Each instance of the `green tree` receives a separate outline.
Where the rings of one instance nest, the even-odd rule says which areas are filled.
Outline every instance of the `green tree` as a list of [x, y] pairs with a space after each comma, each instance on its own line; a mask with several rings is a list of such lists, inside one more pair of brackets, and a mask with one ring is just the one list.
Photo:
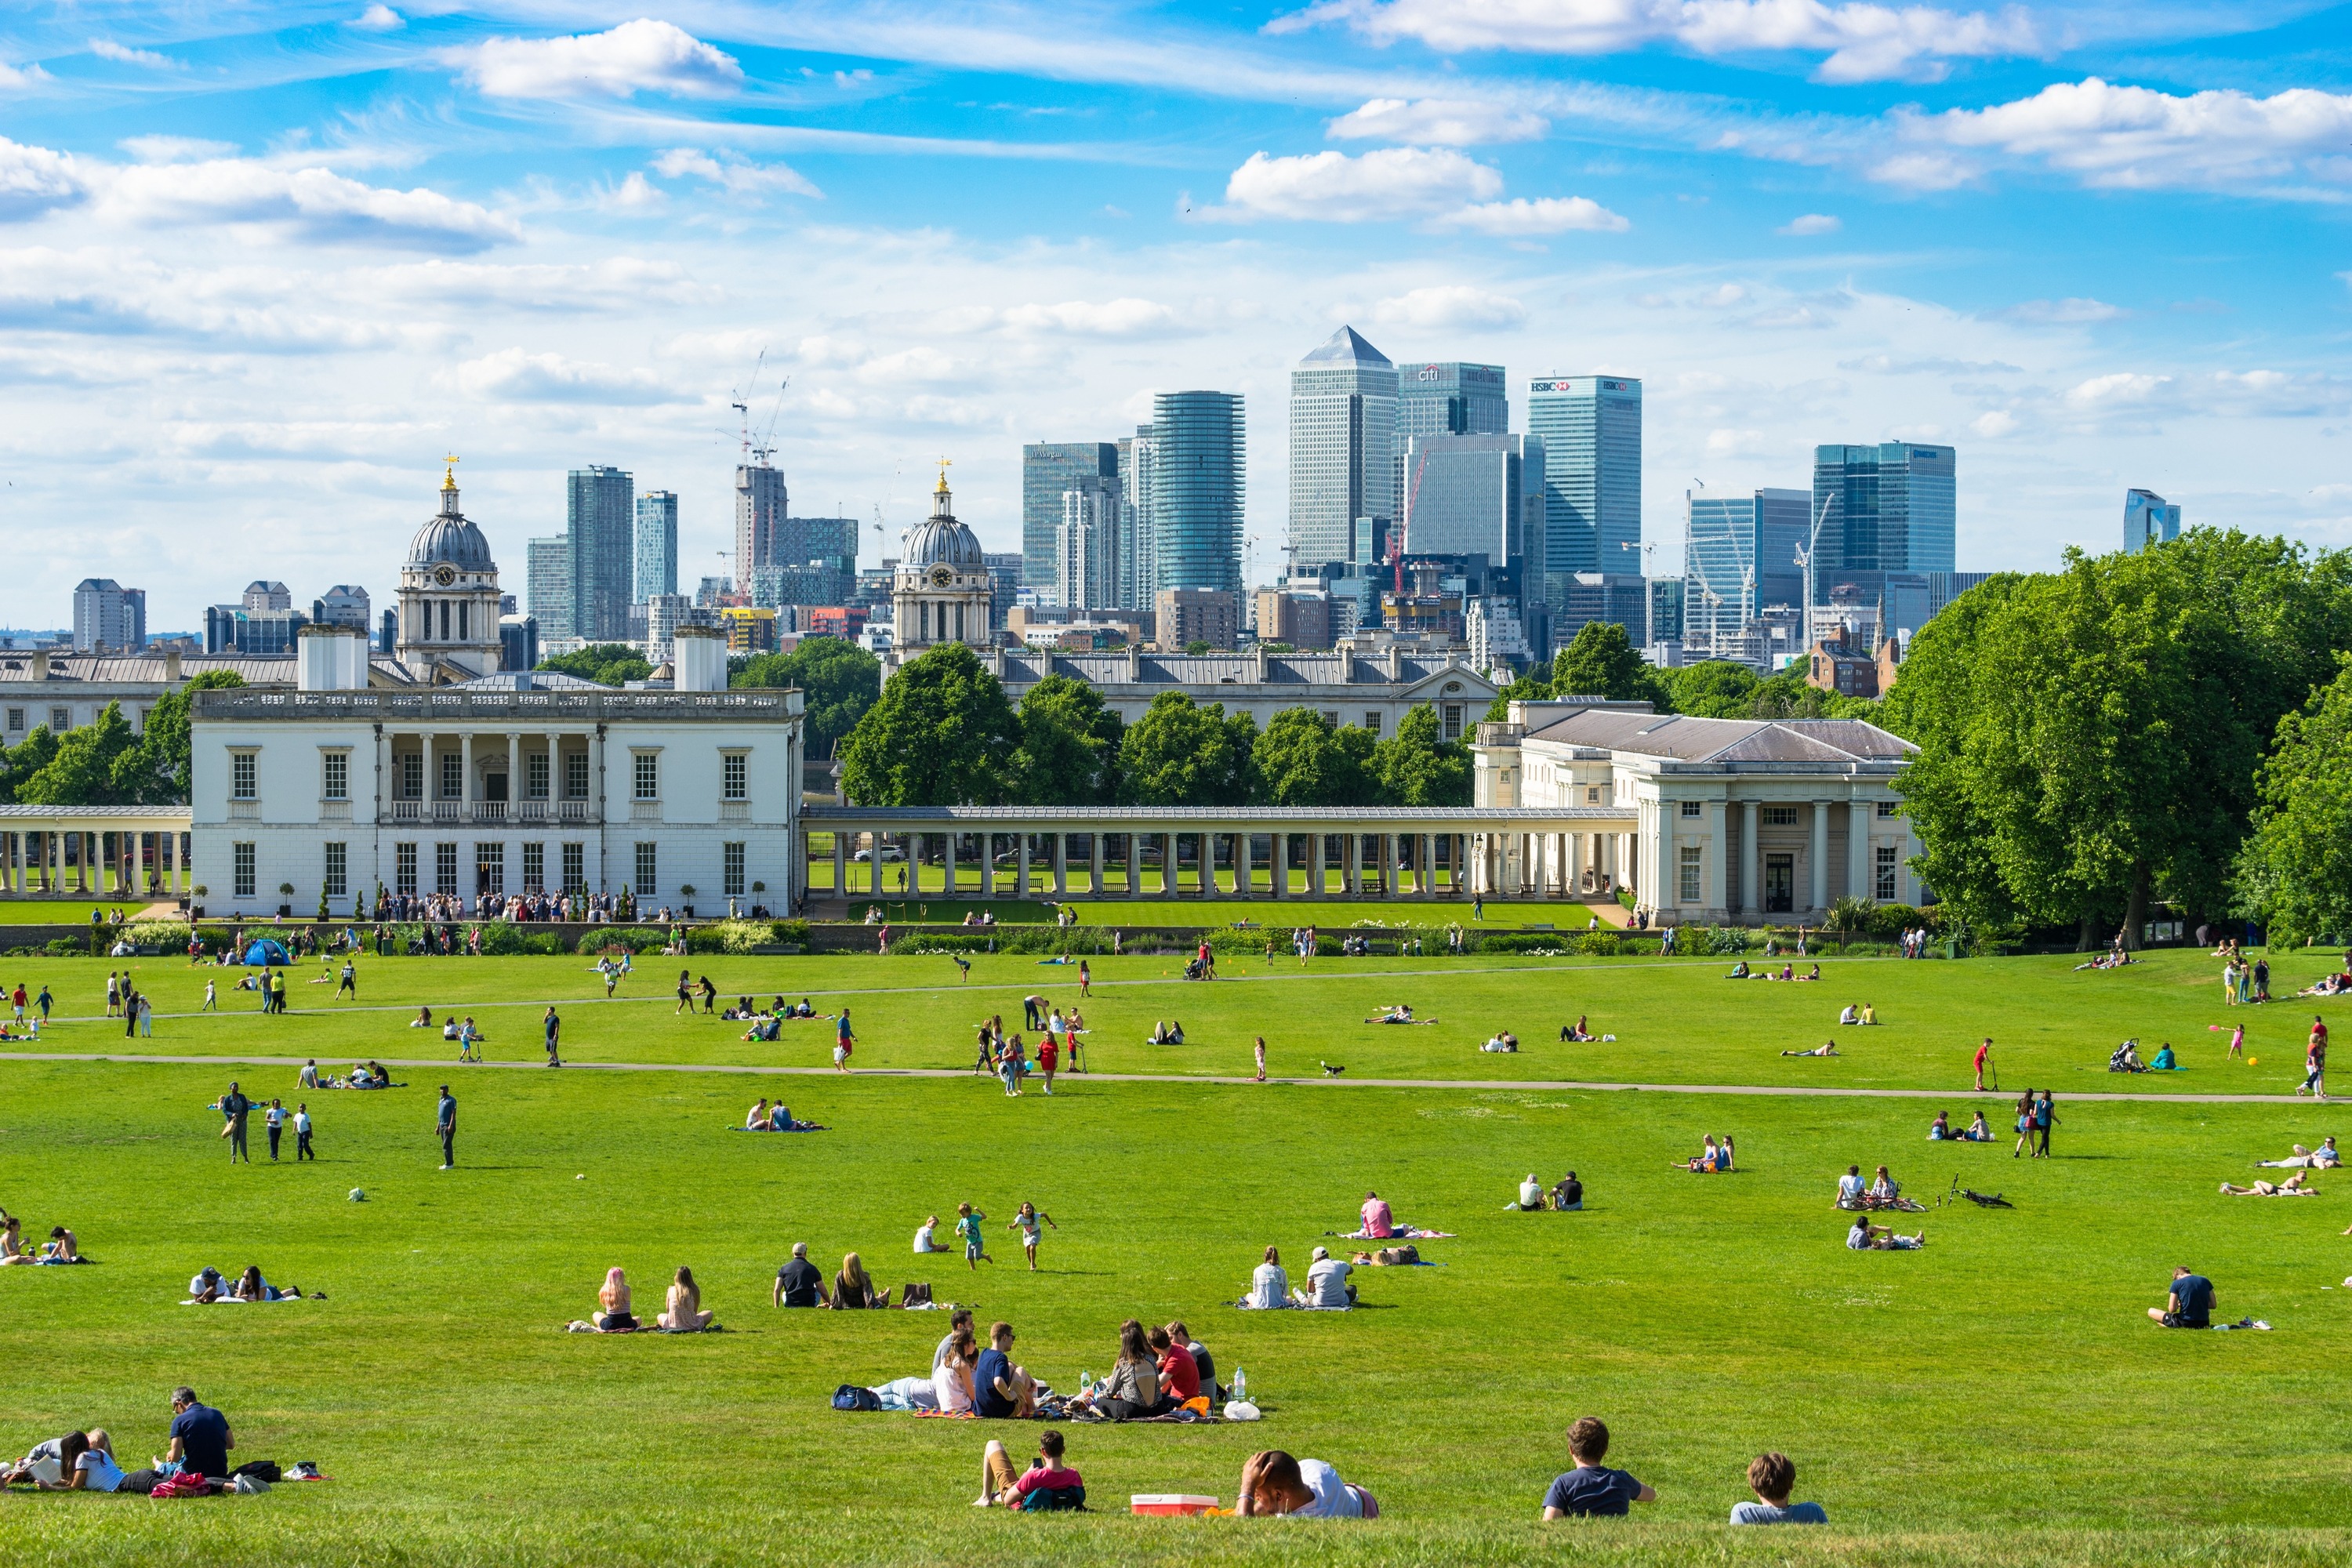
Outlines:
[[1662, 673], [1674, 711], [1699, 717], [1744, 718], [1752, 716], [1752, 702], [1760, 680], [1746, 665], [1725, 660], [1708, 660]]
[[1157, 696], [1144, 716], [1127, 730], [1119, 758], [1120, 796], [1131, 804], [1181, 805], [1243, 805], [1251, 801], [1255, 773], [1253, 755], [1258, 731], [1248, 713], [1227, 716], [1221, 702], [1200, 706], [1182, 691], [1168, 691]]
[[1286, 806], [1346, 806], [1373, 804], [1374, 787], [1363, 766], [1374, 749], [1369, 731], [1334, 725], [1315, 709], [1294, 707], [1279, 710], [1255, 738], [1252, 758], [1257, 779], [1257, 798], [1265, 804]]
[[1186, 644], [1183, 650], [1188, 656], [1204, 656], [1214, 651], [1212, 644], [1206, 640], [1195, 639]]
[[1485, 716], [1486, 721], [1491, 722], [1507, 722], [1508, 719], [1508, 705], [1514, 701], [1531, 701], [1550, 700], [1554, 690], [1549, 680], [1532, 674], [1522, 674], [1496, 694]]
[[1066, 677], [1052, 674], [1029, 689], [1020, 706], [1020, 742], [1012, 764], [1013, 794], [1024, 805], [1105, 805], [1116, 798], [1119, 754], [1125, 726], [1119, 715], [1107, 705], [1095, 686]]
[[177, 690], [166, 693], [149, 710], [140, 735], [145, 777], [138, 800], [140, 804], [188, 803], [192, 783], [192, 716], [195, 691], [243, 688], [247, 683], [232, 670], [209, 669], [196, 675]]
[[964, 644], [945, 642], [902, 666], [883, 687], [879, 698], [864, 714], [841, 746], [845, 789], [856, 800], [883, 805], [989, 805], [1003, 803], [1020, 726], [998, 680]]
[[1391, 736], [1380, 742], [1371, 762], [1371, 772], [1378, 783], [1382, 805], [1412, 807], [1468, 806], [1472, 802], [1473, 789], [1471, 758], [1464, 744], [1442, 741], [1438, 717], [1431, 704], [1419, 704], [1408, 711]]
[[736, 688], [800, 688], [803, 692], [809, 757], [822, 759], [834, 757], [838, 743], [878, 698], [881, 687], [880, 660], [847, 640], [831, 637], [806, 637], [792, 653], [754, 655], [730, 679]]
[[29, 805], [72, 805], [136, 804], [140, 801], [142, 757], [139, 738], [121, 713], [119, 702], [110, 702], [92, 723], [73, 729], [58, 739], [55, 753], [44, 766], [19, 784], [16, 799]]
[[26, 782], [42, 772], [56, 756], [58, 749], [58, 738], [46, 726], [36, 726], [24, 740], [0, 755], [0, 803], [15, 804], [21, 802], [19, 792]]
[[640, 650], [631, 645], [620, 643], [593, 644], [567, 654], [543, 658], [536, 668], [567, 674], [617, 688], [631, 680], [644, 680], [650, 676], [651, 667]]
[[1614, 700], [1656, 699], [1660, 695], [1651, 671], [1620, 624], [1593, 620], [1580, 626], [1568, 646], [1555, 655], [1551, 680], [1553, 690], [1560, 696], [1604, 697]]
[[2273, 947], [2313, 940], [2334, 943], [2352, 933], [2352, 654], [2347, 654], [2336, 678], [2280, 722], [2273, 752], [2261, 770], [2253, 824], [2236, 861], [2237, 913], [2263, 923]]

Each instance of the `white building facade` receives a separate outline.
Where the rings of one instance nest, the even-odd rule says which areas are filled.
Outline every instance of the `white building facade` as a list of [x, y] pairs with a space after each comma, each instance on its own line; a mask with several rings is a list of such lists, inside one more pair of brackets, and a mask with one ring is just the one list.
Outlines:
[[1917, 748], [1882, 729], [1860, 721], [1716, 720], [1650, 713], [1644, 705], [1568, 700], [1511, 704], [1509, 722], [1482, 724], [1473, 749], [1475, 805], [1522, 811], [1613, 809], [1628, 820], [1594, 833], [1564, 819], [1559, 831], [1523, 834], [1487, 847], [1482, 866], [1497, 887], [1549, 889], [1558, 896], [1630, 889], [1657, 924], [1818, 921], [1839, 897], [1917, 906], [1927, 894], [1909, 864], [1922, 848], [1900, 811], [1899, 775]]

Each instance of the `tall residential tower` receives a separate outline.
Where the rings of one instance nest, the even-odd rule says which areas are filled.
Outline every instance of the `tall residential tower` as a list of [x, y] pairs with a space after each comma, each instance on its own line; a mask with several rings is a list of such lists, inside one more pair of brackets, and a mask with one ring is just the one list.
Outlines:
[[572, 635], [592, 641], [618, 641], [627, 637], [635, 571], [634, 481], [631, 473], [600, 464], [569, 472], [567, 487], [567, 537], [571, 566]]

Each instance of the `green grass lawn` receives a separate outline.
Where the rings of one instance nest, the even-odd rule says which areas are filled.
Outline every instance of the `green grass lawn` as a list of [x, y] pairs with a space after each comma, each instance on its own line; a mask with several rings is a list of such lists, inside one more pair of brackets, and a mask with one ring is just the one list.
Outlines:
[[[13, 1498], [12, 1562], [891, 1562], [2294, 1563], [2340, 1560], [2347, 1399], [2324, 1371], [2352, 1347], [2352, 1181], [2323, 1174], [2316, 1201], [2220, 1197], [2256, 1160], [2339, 1129], [2333, 1107], [2067, 1100], [2074, 1091], [2285, 1092], [2310, 1005], [2250, 1009], [2258, 1067], [2223, 1068], [2212, 964], [2168, 953], [2122, 974], [2075, 974], [2063, 960], [1827, 963], [1822, 985], [1724, 983], [1718, 963], [1616, 961], [1225, 962], [1225, 981], [1185, 985], [1144, 958], [1094, 964], [1095, 1067], [1161, 1081], [1063, 1080], [1014, 1104], [985, 1080], [415, 1068], [399, 1091], [310, 1094], [321, 1161], [230, 1168], [209, 1102], [228, 1080], [293, 1101], [288, 1068], [0, 1059], [0, 1199], [35, 1232], [71, 1223], [97, 1268], [0, 1269], [10, 1373], [0, 1384], [0, 1449], [100, 1423], [129, 1460], [160, 1449], [169, 1386], [186, 1380], [236, 1423], [240, 1456], [319, 1460], [333, 1484], [177, 1508], [83, 1496]], [[654, 959], [609, 1003], [579, 960], [362, 960], [362, 1009], [328, 1007], [298, 970], [290, 1016], [187, 1016], [215, 970], [134, 964], [163, 1015], [151, 1041], [95, 1018], [104, 963], [0, 960], [0, 981], [49, 983], [60, 1005], [42, 1050], [436, 1058], [445, 1047], [402, 1020], [421, 1001], [482, 1020], [494, 1060], [530, 1060], [551, 997], [576, 1061], [818, 1067], [831, 1040], [823, 1022], [753, 1046], [719, 1019], [674, 1017]], [[1120, 1318], [1182, 1319], [1267, 1408], [1259, 1426], [1071, 1428], [1097, 1515], [1014, 1519], [969, 1508], [985, 1436], [1027, 1450], [1035, 1428], [833, 1413], [831, 1390], [925, 1370], [944, 1315], [774, 1312], [767, 1284], [796, 1239], [829, 1268], [854, 1247], [886, 1285], [919, 1279], [1019, 1330], [1018, 1359], [1054, 1384], [1107, 1367]], [[722, 988], [851, 1003], [863, 1068], [963, 1068], [981, 1014], [1075, 992], [1075, 971], [983, 957], [965, 984], [947, 959], [696, 959]], [[1990, 1031], [2010, 1088], [2032, 1078], [2061, 1091], [2054, 1160], [1921, 1142], [1933, 1100], [1538, 1089], [1546, 1079], [1943, 1089], [1962, 1110], [1967, 1051]], [[1366, 1310], [1345, 1316], [1231, 1310], [1264, 1246], [1293, 1267], [1375, 1186], [1406, 1216], [1460, 1234], [1423, 1247], [1443, 1268], [1360, 1272]], [[1328, 1459], [1382, 1500], [1372, 1524], [1141, 1521], [1121, 1511], [1133, 1491], [1233, 1493], [1244, 1458], [1266, 1445]], [[2017, 1207], [1932, 1209], [1924, 1252], [1850, 1254], [1829, 1200], [1836, 1172], [1885, 1162], [1930, 1202], [1956, 1177]], [[1621, 1462], [1662, 1494], [1634, 1520], [1541, 1527], [1533, 1518], [1575, 1415], [1609, 1419]], [[628, 1268], [645, 1314], [685, 1263], [730, 1332], [704, 1338], [565, 1336], [608, 1266]], [[1057, 1219], [1032, 1277], [1007, 1233], [981, 1273], [907, 1251], [916, 1224], [968, 1198], [1001, 1226], [1025, 1197]], [[1746, 1461], [1764, 1447], [1790, 1452], [1829, 1531], [1726, 1533]], [[2214, 1277], [2223, 1315], [2267, 1319], [2273, 1333], [2166, 1334], [2145, 1321], [2177, 1261]], [[274, 1308], [180, 1308], [190, 1274], [252, 1264], [330, 1300]], [[1277, 1076], [1344, 1060], [1349, 1076], [1489, 1080], [1462, 1088], [1195, 1083], [1176, 1075], [1245, 1072], [1253, 1034], [1267, 1035]], [[1582, 1215], [1502, 1213], [1517, 1178], [1576, 1167], [1589, 1186]], [[2190, 1072], [2123, 1080], [2098, 1069], [2123, 1034], [2184, 1044]], [[728, 1131], [763, 1092], [835, 1131], [791, 1138]], [[1864, 998], [1890, 1023], [1840, 1034], [1843, 1059], [1782, 1059]], [[1744, 1169], [1723, 1178], [1670, 1170], [1708, 1131], [1737, 1135]], [[458, 1170], [437, 1172], [431, 1090], [447, 1079], [462, 1102]], [[1398, 998], [1443, 1021], [1411, 1030], [1354, 1021]], [[1193, 1045], [1142, 1046], [1152, 1017], [1181, 1016]], [[1616, 1044], [1552, 1044], [1578, 1010]], [[1474, 1050], [1499, 1025], [1528, 1042], [1516, 1058]], [[2274, 992], [2320, 969], [2285, 960]]]
[[[1597, 913], [1604, 925], [1622, 924], [1626, 912], [1618, 906], [1528, 901], [1486, 903], [1475, 916], [1472, 901], [1438, 898], [1423, 902], [1412, 900], [1308, 900], [1303, 893], [1278, 902], [1265, 896], [1246, 900], [1147, 898], [1141, 900], [1073, 899], [1067, 904], [1079, 924], [1145, 928], [1204, 928], [1246, 921], [1284, 928], [1310, 923], [1332, 931], [1361, 923], [1438, 927], [1457, 923], [1466, 931], [1513, 931], [1535, 926], [1582, 932]], [[892, 924], [960, 922], [967, 912], [987, 911], [1003, 924], [1052, 923], [1056, 910], [1042, 900], [886, 897], [877, 901], [858, 894], [845, 903], [848, 915], [858, 919], [869, 905], [879, 907]]]
[[90, 908], [95, 904], [110, 912], [119, 906], [134, 917], [151, 902], [142, 894], [135, 902], [109, 894], [47, 900], [0, 900], [0, 926], [32, 924], [60, 924], [87, 925]]
[[[1012, 898], [1018, 868], [1009, 860], [986, 873], [975, 861], [958, 861], [956, 896], [969, 899]], [[849, 896], [868, 899], [876, 893], [875, 868], [871, 863], [852, 861], [844, 868]], [[812, 856], [809, 867], [811, 890], [829, 896], [835, 886], [832, 861], [829, 856]], [[944, 895], [947, 889], [945, 867], [929, 862], [917, 868], [916, 886], [922, 891]], [[906, 887], [904, 860], [888, 860], [880, 866], [883, 894], [900, 897]], [[1139, 891], [1144, 899], [1167, 899], [1168, 889], [1156, 859], [1144, 866]], [[1310, 871], [1296, 866], [1286, 871], [1286, 897], [1307, 898], [1316, 885]], [[1074, 860], [1068, 867], [1065, 881], [1073, 893], [1091, 897], [1091, 867]], [[1180, 865], [1176, 884], [1183, 899], [1192, 899], [1200, 887], [1197, 866], [1189, 859]], [[1126, 868], [1115, 864], [1106, 869], [1107, 896], [1123, 899], [1130, 888]], [[1051, 890], [1051, 860], [1040, 857], [1031, 861], [1032, 891]], [[1256, 897], [1271, 899], [1274, 883], [1270, 867], [1254, 866], [1251, 885]], [[1219, 893], [1230, 898], [1236, 888], [1233, 868], [1221, 859], [1215, 871]], [[1345, 870], [1337, 864], [1326, 868], [1321, 886], [1328, 895], [1345, 888]], [[1453, 883], [1451, 868], [1439, 867], [1432, 882], [1435, 899], [1448, 898]], [[1397, 892], [1410, 898], [1418, 894], [1418, 884], [1409, 868], [1394, 876]], [[1368, 865], [1361, 880], [1366, 889], [1374, 886], [1374, 869]]]

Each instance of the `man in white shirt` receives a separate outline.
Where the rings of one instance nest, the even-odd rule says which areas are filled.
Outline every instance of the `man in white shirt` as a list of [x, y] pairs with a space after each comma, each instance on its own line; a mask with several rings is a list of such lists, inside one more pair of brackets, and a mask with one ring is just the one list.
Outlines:
[[1532, 1172], [1519, 1185], [1517, 1207], [1521, 1212], [1535, 1212], [1544, 1209], [1544, 1188]]
[[1857, 1165], [1850, 1165], [1847, 1173], [1839, 1179], [1836, 1206], [1844, 1209], [1859, 1209], [1865, 1184]]
[[1348, 1281], [1353, 1268], [1351, 1263], [1331, 1258], [1327, 1249], [1319, 1246], [1314, 1248], [1306, 1287], [1299, 1298], [1301, 1306], [1346, 1310], [1355, 1304], [1357, 1298], [1355, 1288]]

